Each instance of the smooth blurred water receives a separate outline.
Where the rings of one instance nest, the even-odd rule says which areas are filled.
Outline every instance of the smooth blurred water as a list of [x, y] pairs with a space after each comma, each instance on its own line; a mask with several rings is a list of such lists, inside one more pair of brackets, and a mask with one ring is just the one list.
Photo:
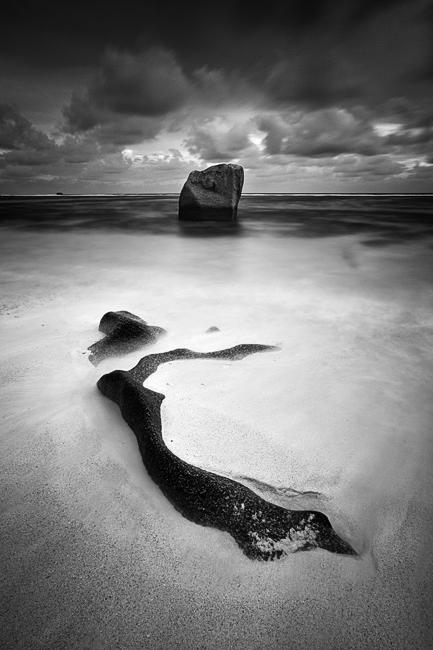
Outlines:
[[244, 196], [240, 201], [238, 222], [234, 224], [208, 223], [204, 224], [178, 223], [177, 218], [177, 195], [71, 196], [52, 196], [0, 197], [0, 226], [22, 229], [53, 230], [64, 231], [81, 229], [92, 230], [111, 230], [160, 234], [170, 233], [182, 236], [251, 236], [263, 233], [296, 237], [324, 237], [355, 234], [362, 235], [364, 245], [377, 246], [421, 239], [433, 236], [433, 195], [307, 195], [258, 194]]

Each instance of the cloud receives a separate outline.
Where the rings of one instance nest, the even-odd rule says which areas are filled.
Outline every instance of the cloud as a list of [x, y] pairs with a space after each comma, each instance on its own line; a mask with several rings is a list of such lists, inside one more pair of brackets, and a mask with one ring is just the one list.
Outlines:
[[404, 126], [402, 125], [396, 132], [389, 135], [386, 139], [386, 143], [391, 146], [408, 149], [410, 147], [415, 147], [418, 151], [427, 147], [430, 149], [433, 141], [433, 125], [429, 126], [418, 127]]
[[164, 119], [159, 117], [142, 117], [134, 115], [120, 115], [96, 105], [88, 97], [73, 94], [69, 104], [63, 108], [63, 114], [66, 120], [62, 127], [63, 132], [74, 135], [87, 134], [95, 140], [104, 144], [111, 144], [115, 146], [126, 146], [154, 137], [161, 129], [164, 123]]
[[43, 133], [34, 128], [32, 124], [13, 106], [8, 104], [0, 104], [0, 149], [13, 150], [21, 150], [30, 148], [36, 151], [42, 151], [51, 148], [52, 144], [49, 138]]
[[87, 180], [100, 180], [106, 175], [118, 175], [123, 173], [131, 167], [132, 163], [130, 159], [124, 156], [121, 152], [116, 152], [118, 153], [109, 154], [96, 160], [90, 161], [81, 174], [81, 178]]
[[[310, 191], [312, 184], [324, 192], [335, 186], [340, 189], [369, 187], [377, 189], [380, 182], [392, 190], [391, 182], [397, 182], [410, 189], [431, 182], [433, 166], [429, 165], [428, 134], [412, 130], [430, 127], [407, 127], [403, 124], [382, 124], [381, 128], [372, 128], [372, 114], [360, 109], [354, 110], [330, 108], [313, 111], [295, 111], [256, 113], [252, 110], [227, 111], [213, 117], [194, 118], [193, 123], [183, 114], [183, 125], [177, 124], [178, 132], [155, 136], [155, 147], [162, 145], [160, 150], [134, 145], [136, 140], [157, 132], [161, 125], [160, 119], [111, 115], [111, 119], [87, 131], [54, 138], [40, 131], [15, 109], [8, 107], [0, 112], [7, 127], [3, 129], [3, 143], [10, 147], [0, 152], [0, 177], [4, 187], [12, 190], [18, 188], [71, 191], [178, 191], [191, 169], [208, 163], [235, 160], [240, 160], [247, 170], [247, 190]], [[168, 144], [173, 136], [179, 139], [180, 149], [171, 148]], [[419, 141], [423, 138], [425, 151], [421, 153]], [[132, 146], [126, 149], [123, 143], [130, 140]]]
[[109, 113], [92, 104], [88, 93], [81, 94], [73, 92], [69, 103], [63, 107], [63, 115], [65, 119], [64, 130], [69, 133], [78, 133], [88, 131], [110, 119]]
[[[74, 133], [87, 131], [110, 124], [118, 128], [127, 120], [132, 124], [131, 117], [137, 137], [146, 137], [150, 131], [153, 135], [156, 129], [151, 126], [159, 123], [160, 118], [183, 106], [188, 96], [193, 92], [192, 87], [172, 53], [162, 48], [154, 48], [135, 55], [125, 52], [108, 51], [104, 56], [98, 70], [82, 93], [73, 92], [70, 102], [62, 109], [65, 120], [64, 128], [66, 132]], [[102, 131], [105, 136], [110, 132], [114, 133], [114, 128], [109, 128]], [[132, 135], [132, 129], [123, 127], [123, 131]]]
[[159, 47], [134, 54], [110, 50], [104, 56], [98, 70], [82, 92], [74, 92], [69, 102], [63, 108], [64, 123], [63, 130], [67, 133], [90, 133], [101, 142], [129, 145], [154, 137], [164, 128], [175, 129], [187, 121], [191, 121], [199, 114], [214, 113], [216, 106], [226, 109], [253, 101], [260, 102], [260, 93], [234, 70], [229, 73], [203, 66], [193, 70], [187, 76], [172, 51]]
[[181, 188], [192, 168], [191, 160], [187, 160], [179, 150], [175, 149], [171, 149], [164, 152], [155, 152], [149, 155], [136, 155], [132, 153], [128, 155], [132, 160], [132, 164], [128, 174], [128, 182], [137, 184], [139, 183], [143, 184], [143, 179], [151, 179], [151, 184], [148, 188], [152, 191], [159, 187], [161, 191], [180, 191]]
[[172, 53], [162, 48], [153, 48], [136, 55], [110, 50], [104, 55], [100, 66], [84, 91], [80, 93], [73, 93], [69, 103], [63, 107], [64, 124], [62, 128], [65, 133], [74, 134], [88, 133], [97, 141], [103, 144], [117, 146], [126, 146], [152, 138], [160, 132], [165, 123], [165, 116], [183, 106], [189, 94], [193, 92], [192, 87]]
[[4, 163], [8, 165], [15, 165], [38, 166], [56, 163], [61, 157], [61, 150], [53, 144], [52, 148], [41, 150], [28, 149], [24, 150], [14, 150], [4, 153], [2, 156]]
[[328, 108], [315, 111], [287, 113], [283, 114], [275, 113], [269, 113], [257, 118], [257, 126], [265, 134], [264, 143], [267, 154], [286, 154], [316, 157], [337, 155], [341, 153], [352, 152], [361, 153], [365, 155], [373, 155], [379, 153], [381, 148], [381, 141], [364, 115], [357, 115], [343, 108]]
[[[373, 63], [382, 51], [380, 28], [385, 28], [389, 7], [385, 1], [373, 10], [365, 7], [357, 21], [349, 22], [355, 8], [351, 1], [333, 23], [334, 9], [295, 13], [297, 32], [291, 24], [285, 43], [281, 39], [281, 26], [273, 22], [276, 46], [265, 51], [266, 38], [255, 66], [245, 65], [242, 52], [246, 43], [257, 43], [267, 28], [269, 12], [259, 26], [256, 21], [251, 40], [242, 28], [238, 36], [239, 56], [232, 57], [230, 71], [225, 64], [211, 65], [205, 57], [186, 64], [181, 52], [161, 46], [138, 51], [109, 49], [80, 92], [75, 91], [63, 109], [64, 122], [51, 136], [37, 128], [12, 105], [0, 106], [0, 173], [3, 180], [10, 178], [37, 179], [56, 178], [63, 183], [87, 188], [126, 187], [151, 190], [155, 181], [159, 187], [173, 190], [193, 166], [237, 159], [247, 168], [254, 183], [249, 190], [261, 190], [271, 186], [291, 190], [299, 181], [314, 183], [353, 182], [429, 178], [433, 135], [433, 118], [425, 90], [423, 29], [410, 11], [399, 5], [398, 16], [406, 15], [410, 33], [419, 35], [421, 42], [403, 63], [396, 57], [396, 69], [386, 76], [390, 60]], [[382, 40], [393, 43], [400, 28], [395, 20]], [[378, 48], [374, 57], [361, 56], [361, 40], [363, 48]], [[419, 79], [402, 78], [414, 68], [419, 68]], [[283, 24], [291, 12], [280, 7]], [[407, 94], [395, 95], [405, 84]], [[133, 158], [125, 154], [126, 149], [136, 152]], [[362, 33], [370, 36], [364, 43], [361, 38]]]
[[235, 107], [260, 104], [265, 101], [263, 94], [260, 88], [255, 86], [249, 79], [242, 75], [241, 71], [234, 68], [229, 70], [213, 69], [208, 66], [203, 66], [193, 71], [191, 75], [191, 79], [193, 91], [189, 98], [190, 103], [194, 102], [201, 106], [215, 108], [215, 107], [228, 106]]
[[59, 141], [38, 129], [14, 107], [7, 105], [0, 105], [0, 176], [3, 181], [12, 178], [24, 178], [29, 179], [43, 175], [73, 175], [77, 173], [77, 166], [82, 166], [99, 156], [103, 153], [101, 146], [95, 141], [85, 136], [69, 135]]
[[64, 138], [62, 143], [59, 148], [61, 152], [64, 162], [69, 164], [82, 164], [90, 161], [100, 155], [101, 150], [99, 145], [92, 139], [85, 137], [73, 136], [69, 135]]
[[275, 62], [270, 61], [265, 76], [265, 90], [276, 107], [291, 104], [313, 108], [322, 108], [333, 105], [352, 106], [360, 103], [372, 107], [386, 101], [391, 97], [406, 97], [416, 101], [422, 96], [428, 95], [429, 69], [431, 82], [431, 17], [428, 13], [429, 0], [415, 0], [411, 2], [361, 2], [350, 0], [345, 3], [330, 3], [317, 21], [310, 21], [297, 32], [289, 28], [285, 44], [281, 43], [279, 57]]
[[368, 157], [350, 154], [340, 156], [335, 159], [332, 166], [333, 173], [349, 178], [368, 179], [366, 180], [396, 177], [403, 174], [407, 171], [405, 165], [386, 154]]
[[127, 191], [143, 191], [144, 187], [149, 191], [176, 191], [191, 169], [191, 160], [185, 160], [181, 152], [174, 150], [146, 155], [122, 148], [124, 140], [143, 138], [144, 128], [148, 135], [155, 126], [142, 118], [126, 117], [118, 122], [112, 121], [100, 125], [95, 129], [82, 133], [67, 134], [61, 137], [57, 133], [55, 138], [40, 131], [16, 109], [8, 106], [0, 106], [0, 133], [2, 145], [0, 151], [0, 180], [5, 191], [70, 191], [74, 192]]
[[208, 119], [201, 123], [193, 125], [188, 136], [185, 140], [185, 145], [189, 152], [202, 160], [211, 162], [218, 161], [229, 161], [237, 158], [250, 147], [252, 143], [249, 138], [249, 133], [252, 128], [250, 120], [240, 121], [233, 123], [226, 119], [220, 117], [213, 119]]
[[152, 116], [164, 115], [182, 105], [191, 91], [190, 84], [171, 51], [160, 48], [152, 48], [137, 55], [109, 50], [105, 55], [100, 68], [88, 91], [90, 99], [99, 107], [107, 108], [115, 113], [131, 115]]
[[[325, 1], [308, 3], [271, 0], [266, 12], [250, 7], [246, 14], [237, 1], [230, 3], [230, 19], [222, 18], [221, 11], [214, 16], [211, 24], [201, 15], [195, 15], [190, 27], [196, 37], [192, 44], [175, 29], [167, 29], [161, 15], [172, 7], [152, 11], [140, 43], [148, 43], [145, 49], [137, 50], [138, 43], [131, 44], [129, 50], [111, 48], [106, 52], [93, 76], [81, 92], [75, 92], [64, 109], [64, 132], [74, 134], [88, 134], [103, 146], [126, 147], [148, 141], [167, 131], [185, 133], [187, 150], [204, 160], [234, 159], [249, 150], [248, 132], [240, 125], [219, 129], [218, 118], [232, 115], [241, 107], [256, 115], [256, 121], [263, 133], [266, 153], [317, 158], [352, 153], [370, 156], [423, 145], [413, 123], [431, 118], [428, 71], [431, 66], [430, 38], [426, 0], [415, 0], [411, 3], [395, 0], [348, 0], [344, 3]], [[396, 121], [402, 125], [401, 132], [384, 138], [374, 127], [375, 120]], [[151, 22], [156, 21], [160, 36], [153, 45]]]
[[114, 116], [111, 120], [104, 123], [96, 127], [92, 132], [92, 137], [103, 145], [118, 147], [123, 147], [154, 138], [162, 129], [164, 124], [164, 120], [156, 118], [142, 118], [131, 116], [126, 116], [121, 118]]

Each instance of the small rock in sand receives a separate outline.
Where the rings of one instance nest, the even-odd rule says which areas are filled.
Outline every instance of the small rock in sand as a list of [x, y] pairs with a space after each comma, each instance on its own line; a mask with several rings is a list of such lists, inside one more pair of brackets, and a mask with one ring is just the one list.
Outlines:
[[104, 338], [96, 342], [87, 349], [91, 352], [89, 359], [93, 365], [98, 365], [99, 362], [108, 357], [113, 356], [117, 356], [131, 352], [151, 343], [155, 342], [166, 332], [162, 327], [148, 325], [146, 321], [135, 315], [127, 311], [110, 311], [105, 314], [100, 321], [99, 330], [106, 334]]

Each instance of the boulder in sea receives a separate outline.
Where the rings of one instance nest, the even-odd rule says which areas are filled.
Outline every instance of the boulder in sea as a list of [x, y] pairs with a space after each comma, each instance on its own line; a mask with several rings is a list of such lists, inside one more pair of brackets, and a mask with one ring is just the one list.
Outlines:
[[106, 336], [89, 347], [88, 349], [91, 353], [89, 359], [93, 365], [96, 365], [104, 359], [108, 357], [123, 355], [155, 342], [166, 332], [163, 328], [156, 326], [152, 326], [138, 316], [127, 311], [110, 311], [105, 314], [100, 321], [99, 328]]
[[218, 164], [201, 171], [192, 171], [182, 189], [179, 200], [179, 219], [197, 221], [203, 220], [232, 221], [236, 219], [238, 205], [241, 195], [244, 179], [244, 171], [242, 166], [234, 164]]

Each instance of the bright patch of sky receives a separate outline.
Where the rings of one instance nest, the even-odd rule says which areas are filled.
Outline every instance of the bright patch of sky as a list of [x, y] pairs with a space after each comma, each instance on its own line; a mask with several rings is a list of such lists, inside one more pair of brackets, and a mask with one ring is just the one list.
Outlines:
[[373, 127], [375, 131], [379, 136], [384, 137], [397, 133], [401, 130], [403, 124], [395, 123], [374, 123]]

